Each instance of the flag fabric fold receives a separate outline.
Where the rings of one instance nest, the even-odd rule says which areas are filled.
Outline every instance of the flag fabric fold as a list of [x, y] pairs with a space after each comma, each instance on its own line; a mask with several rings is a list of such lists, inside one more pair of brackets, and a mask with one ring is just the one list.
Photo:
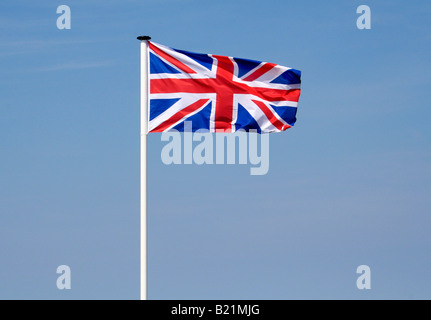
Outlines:
[[281, 132], [293, 126], [296, 121], [296, 115], [301, 83], [301, 71], [271, 63], [218, 55], [195, 53], [171, 48], [149, 41], [149, 91], [148, 132], [162, 132], [174, 130], [185, 131], [189, 126], [184, 127], [184, 122], [190, 121], [192, 131], [220, 132], [253, 131], [260, 133]]

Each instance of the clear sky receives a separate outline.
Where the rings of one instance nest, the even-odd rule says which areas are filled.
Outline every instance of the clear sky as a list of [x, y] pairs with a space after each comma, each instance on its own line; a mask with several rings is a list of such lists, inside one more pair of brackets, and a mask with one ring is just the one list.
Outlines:
[[[158, 43], [184, 50], [225, 55], [277, 63], [302, 71], [302, 90], [295, 127], [285, 132], [270, 135], [270, 165], [268, 175], [251, 177], [248, 165], [164, 165], [161, 160], [161, 134], [151, 134], [148, 143], [149, 299], [431, 299], [431, 103], [431, 3], [387, 0], [352, 1], [228, 0], [97, 0], [49, 1], [0, 1], [0, 299], [139, 299], [139, 46], [138, 35], [149, 35]], [[72, 290], [57, 290], [57, 266], [65, 264], [72, 270]], [[371, 6], [372, 29], [358, 30], [356, 8], [362, 4]], [[57, 30], [57, 6], [65, 4], [71, 7], [71, 30]], [[368, 265], [371, 269], [371, 290], [357, 290], [357, 266]]]

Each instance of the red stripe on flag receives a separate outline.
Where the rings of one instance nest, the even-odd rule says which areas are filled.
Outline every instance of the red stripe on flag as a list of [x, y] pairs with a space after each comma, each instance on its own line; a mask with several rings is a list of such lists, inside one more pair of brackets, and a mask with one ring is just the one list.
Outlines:
[[228, 81], [219, 78], [215, 79], [168, 79], [151, 79], [151, 83], [150, 90], [152, 94], [157, 94], [181, 92], [188, 93], [211, 93], [223, 91], [229, 91], [233, 94], [252, 94], [257, 96], [262, 99], [269, 101], [287, 101], [298, 102], [301, 93], [301, 89], [292, 89], [288, 90], [282, 89], [277, 89], [258, 87], [252, 87], [245, 84], [231, 81], [230, 84]]
[[166, 60], [181, 70], [187, 73], [195, 74], [196, 72], [190, 68], [186, 65], [179, 61], [160, 49], [150, 42], [149, 43], [149, 48], [155, 53], [159, 56]]
[[261, 66], [261, 67], [245, 78], [242, 80], [247, 81], [253, 81], [255, 80], [267, 72], [272, 69], [276, 66], [276, 64], [270, 63], [265, 63], [265, 64]]
[[181, 110], [162, 123], [154, 129], [149, 132], [162, 132], [164, 131], [184, 118], [204, 106], [209, 100], [210, 99], [201, 99]]
[[283, 131], [291, 127], [290, 125], [282, 123], [266, 105], [261, 101], [256, 100], [252, 100], [263, 112], [271, 123], [278, 129], [281, 131]]
[[300, 96], [301, 90], [299, 89], [284, 90], [282, 89], [274, 89], [258, 87], [248, 87], [248, 93], [255, 95], [262, 99], [269, 101], [287, 101], [298, 102]]
[[234, 65], [232, 61], [229, 57], [225, 56], [214, 55], [213, 57], [217, 59], [217, 76], [216, 81], [218, 84], [213, 85], [217, 94], [214, 121], [214, 128], [215, 132], [232, 132], [233, 108], [233, 95], [235, 88], [233, 85], [233, 81]]

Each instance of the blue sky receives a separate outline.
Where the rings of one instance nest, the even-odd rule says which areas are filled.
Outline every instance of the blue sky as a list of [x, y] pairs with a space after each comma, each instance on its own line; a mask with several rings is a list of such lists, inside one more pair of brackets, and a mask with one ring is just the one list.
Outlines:
[[[148, 159], [149, 299], [431, 299], [431, 200], [430, 57], [431, 41], [431, 3], [421, 2], [414, 5], [406, 1], [308, 1], [202, 0], [83, 1], [63, 2], [49, 0], [38, 3], [31, 1], [1, 1], [0, 12], [0, 299], [139, 299], [139, 45], [136, 35], [151, 35], [154, 41], [175, 48], [272, 62], [302, 70], [302, 90], [295, 128], [270, 136], [270, 169], [266, 176], [251, 176], [246, 165], [164, 165], [159, 157], [164, 144], [159, 133], [149, 135]], [[371, 6], [372, 30], [356, 29], [356, 8], [363, 3]], [[371, 268], [372, 290], [356, 289], [356, 267], [367, 264]], [[56, 26], [58, 5], [69, 4], [72, 14], [72, 29], [59, 31]], [[69, 265], [72, 272], [72, 289], [59, 291], [56, 286], [58, 265]]]

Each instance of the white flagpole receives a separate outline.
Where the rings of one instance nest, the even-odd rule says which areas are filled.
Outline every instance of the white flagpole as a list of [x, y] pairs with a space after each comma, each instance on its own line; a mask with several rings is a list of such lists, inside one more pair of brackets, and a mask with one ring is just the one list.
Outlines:
[[137, 39], [141, 41], [140, 47], [141, 81], [141, 90], [140, 112], [141, 116], [140, 123], [140, 155], [141, 159], [140, 170], [140, 300], [147, 300], [147, 134], [148, 106], [149, 100], [148, 95], [149, 91], [148, 68], [148, 62], [149, 58], [148, 49], [148, 42], [151, 38], [147, 36], [139, 36]]

